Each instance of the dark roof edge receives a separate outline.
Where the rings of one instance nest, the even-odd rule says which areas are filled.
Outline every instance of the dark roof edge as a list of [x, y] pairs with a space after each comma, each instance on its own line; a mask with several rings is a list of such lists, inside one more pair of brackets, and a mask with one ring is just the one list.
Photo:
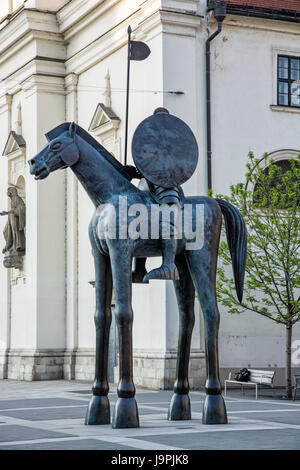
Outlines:
[[269, 9], [261, 7], [257, 7], [241, 5], [237, 5], [227, 4], [227, 13], [236, 15], [252, 17], [268, 19], [283, 21], [287, 21], [296, 23], [300, 23], [300, 12], [293, 11], [287, 10], [281, 10]]

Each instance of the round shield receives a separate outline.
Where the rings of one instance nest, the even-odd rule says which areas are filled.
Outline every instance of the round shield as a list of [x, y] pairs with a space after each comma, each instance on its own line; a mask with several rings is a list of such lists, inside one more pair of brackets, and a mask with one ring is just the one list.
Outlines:
[[190, 128], [179, 118], [166, 112], [159, 112], [147, 118], [139, 124], [134, 134], [132, 142], [132, 155], [136, 166], [143, 176], [154, 184], [167, 188], [180, 185], [187, 181], [192, 175], [196, 168], [198, 160], [198, 146], [194, 135]]

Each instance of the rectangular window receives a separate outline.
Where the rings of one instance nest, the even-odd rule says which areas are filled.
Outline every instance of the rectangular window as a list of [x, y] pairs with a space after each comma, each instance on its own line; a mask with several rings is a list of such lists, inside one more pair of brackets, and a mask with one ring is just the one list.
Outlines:
[[279, 55], [278, 58], [278, 86], [277, 90], [278, 100], [278, 105], [285, 106], [296, 107], [300, 107], [300, 57], [294, 57]]

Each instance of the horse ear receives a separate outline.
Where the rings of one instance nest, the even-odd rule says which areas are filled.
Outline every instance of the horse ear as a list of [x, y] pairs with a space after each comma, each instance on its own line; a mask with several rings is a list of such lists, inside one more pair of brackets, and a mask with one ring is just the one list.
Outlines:
[[75, 122], [71, 122], [70, 126], [69, 127], [69, 133], [71, 137], [72, 138], [74, 139], [75, 138], [76, 130], [76, 124]]
[[77, 163], [79, 159], [80, 156], [78, 148], [75, 142], [73, 142], [73, 143], [64, 148], [60, 153], [60, 156], [66, 166], [71, 166]]

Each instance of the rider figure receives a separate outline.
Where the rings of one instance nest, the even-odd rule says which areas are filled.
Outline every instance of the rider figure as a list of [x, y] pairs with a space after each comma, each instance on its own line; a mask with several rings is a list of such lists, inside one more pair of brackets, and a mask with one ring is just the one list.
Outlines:
[[[150, 192], [154, 200], [161, 206], [165, 204], [171, 206], [174, 217], [173, 222], [162, 220], [160, 224], [160, 234], [162, 254], [163, 261], [161, 267], [151, 270], [148, 274], [145, 268], [146, 258], [137, 259], [133, 273], [133, 282], [141, 282], [143, 276], [143, 282], [147, 282], [152, 279], [174, 280], [178, 280], [179, 276], [177, 268], [175, 264], [175, 260], [177, 245], [177, 218], [178, 212], [182, 206], [180, 189], [176, 186], [169, 188], [165, 188], [151, 183], [148, 179], [144, 178], [137, 168], [127, 164], [126, 169], [130, 178], [135, 178], [142, 179], [140, 186], [145, 185], [146, 180]], [[164, 108], [157, 108], [153, 114], [162, 113], [170, 113]]]

